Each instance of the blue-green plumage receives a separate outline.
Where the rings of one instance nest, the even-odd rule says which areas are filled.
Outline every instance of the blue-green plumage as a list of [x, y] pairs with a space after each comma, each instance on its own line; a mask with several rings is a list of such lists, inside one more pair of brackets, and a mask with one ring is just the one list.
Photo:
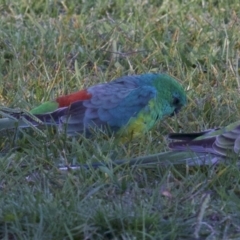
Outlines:
[[[155, 124], [156, 120], [160, 120], [164, 117], [172, 114], [177, 111], [186, 104], [186, 95], [181, 85], [173, 78], [166, 74], [156, 74], [148, 73], [148, 74], [125, 76], [108, 83], [98, 84], [76, 93], [58, 98], [54, 101], [44, 103], [39, 107], [32, 110], [36, 117], [47, 124], [58, 125], [61, 130], [67, 124], [67, 134], [72, 135], [84, 132], [88, 133], [90, 128], [94, 127], [110, 129], [120, 135], [125, 137], [132, 136], [136, 136], [150, 129]], [[19, 117], [24, 117], [31, 121], [36, 125], [39, 124], [24, 115]], [[54, 109], [50, 112], [46, 112], [46, 109]], [[2, 128], [0, 121], [0, 129]]]

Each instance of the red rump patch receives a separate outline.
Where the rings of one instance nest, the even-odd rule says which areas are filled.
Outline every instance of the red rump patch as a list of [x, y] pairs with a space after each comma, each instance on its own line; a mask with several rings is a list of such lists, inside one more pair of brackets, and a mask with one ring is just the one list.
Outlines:
[[86, 100], [90, 99], [92, 96], [92, 94], [88, 93], [87, 90], [82, 90], [65, 96], [61, 96], [56, 99], [57, 103], [58, 101], [59, 107], [65, 107], [70, 106], [73, 102]]

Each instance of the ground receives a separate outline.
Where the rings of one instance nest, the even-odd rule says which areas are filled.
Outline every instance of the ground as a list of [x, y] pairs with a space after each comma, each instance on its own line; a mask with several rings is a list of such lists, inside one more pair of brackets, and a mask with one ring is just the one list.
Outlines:
[[0, 192], [0, 236], [5, 239], [240, 239], [240, 175], [236, 159], [228, 159], [229, 163], [216, 166], [200, 166], [192, 167], [182, 164], [171, 166], [156, 165], [143, 167], [104, 167], [96, 169], [62, 172], [56, 167], [60, 164], [72, 164], [101, 161], [107, 162], [111, 159], [123, 159], [168, 151], [166, 135], [171, 132], [194, 132], [227, 124], [239, 119], [239, 94], [240, 80], [239, 76], [240, 22], [240, 4], [238, 0], [181, 1], [177, 0], [150, 1], [145, 0], [93, 1], [55, 0], [49, 1], [5, 0], [0, 3], [1, 32], [0, 37], [0, 96], [1, 106], [28, 110], [47, 100], [99, 83], [109, 81], [123, 75], [151, 72], [165, 72], [178, 79], [187, 91], [188, 105], [175, 117], [162, 121], [150, 132], [142, 137], [125, 144], [115, 144], [113, 138], [97, 132], [94, 138], [86, 139], [82, 136], [71, 138], [58, 134], [51, 129], [43, 129], [39, 131], [25, 130], [16, 138], [12, 133], [5, 133], [0, 135]]

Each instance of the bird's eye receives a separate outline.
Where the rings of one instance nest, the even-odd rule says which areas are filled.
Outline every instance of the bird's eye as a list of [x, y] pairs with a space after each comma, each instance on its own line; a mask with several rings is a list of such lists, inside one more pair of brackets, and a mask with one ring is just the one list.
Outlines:
[[178, 105], [180, 103], [180, 99], [176, 97], [173, 97], [173, 105]]

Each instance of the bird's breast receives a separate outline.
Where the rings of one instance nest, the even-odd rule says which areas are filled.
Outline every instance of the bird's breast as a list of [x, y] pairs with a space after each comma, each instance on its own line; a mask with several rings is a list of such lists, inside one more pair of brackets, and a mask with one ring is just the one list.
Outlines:
[[130, 140], [131, 139], [139, 136], [151, 129], [154, 125], [156, 121], [158, 115], [151, 111], [149, 107], [146, 107], [146, 109], [142, 110], [136, 117], [132, 117], [127, 124], [120, 129], [118, 133], [120, 136], [120, 138], [126, 139]]

